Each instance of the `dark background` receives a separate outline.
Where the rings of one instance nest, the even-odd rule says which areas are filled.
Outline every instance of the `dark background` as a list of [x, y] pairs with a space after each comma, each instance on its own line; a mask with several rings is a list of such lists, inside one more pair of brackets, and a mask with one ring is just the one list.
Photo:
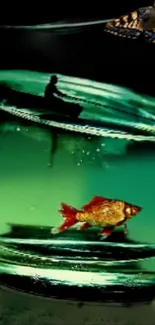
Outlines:
[[[155, 76], [155, 44], [151, 44], [141, 40], [130, 40], [117, 37], [104, 33], [102, 26], [95, 27], [88, 30], [76, 33], [55, 34], [50, 30], [35, 31], [7, 30], [0, 30], [1, 53], [0, 56], [0, 69], [23, 69], [52, 72], [87, 78], [105, 82], [118, 84], [130, 87], [137, 91], [150, 94], [155, 95], [154, 74]], [[32, 25], [43, 23], [50, 23], [62, 20], [64, 21], [76, 18], [83, 20], [89, 18], [102, 19], [106, 19], [119, 16], [144, 6], [151, 5], [151, 1], [135, 1], [131, 3], [129, 0], [124, 2], [118, 0], [114, 1], [89, 2], [89, 7], [85, 0], [86, 9], [82, 3], [72, 1], [71, 4], [66, 2], [62, 4], [59, 2], [42, 2], [38, 3], [36, 8], [34, 3], [29, 6], [26, 1], [21, 2], [18, 6], [14, 4], [10, 6], [9, 2], [5, 2], [5, 9], [2, 10], [0, 21], [1, 25], [7, 24], [10, 25]]]

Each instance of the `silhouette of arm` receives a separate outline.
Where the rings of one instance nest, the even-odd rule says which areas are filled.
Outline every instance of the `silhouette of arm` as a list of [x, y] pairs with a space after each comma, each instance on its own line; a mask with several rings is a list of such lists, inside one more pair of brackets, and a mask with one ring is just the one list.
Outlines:
[[65, 93], [64, 95], [64, 93], [60, 91], [55, 87], [54, 92], [57, 96], [63, 97], [67, 97]]
[[56, 95], [60, 97], [65, 97], [66, 95], [60, 91], [59, 91], [55, 85], [48, 84], [45, 89], [45, 94], [44, 92], [46, 98], [50, 97], [49, 98], [53, 95]]
[[64, 94], [55, 87], [55, 89], [54, 93], [59, 96], [66, 96]]

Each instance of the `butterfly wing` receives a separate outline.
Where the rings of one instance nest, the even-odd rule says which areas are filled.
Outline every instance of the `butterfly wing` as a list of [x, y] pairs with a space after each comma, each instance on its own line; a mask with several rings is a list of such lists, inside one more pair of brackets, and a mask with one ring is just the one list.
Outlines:
[[115, 35], [118, 36], [127, 38], [134, 39], [138, 38], [141, 34], [143, 30], [141, 23], [140, 14], [138, 10], [136, 10], [126, 15], [122, 16], [107, 23], [105, 27], [105, 31]]

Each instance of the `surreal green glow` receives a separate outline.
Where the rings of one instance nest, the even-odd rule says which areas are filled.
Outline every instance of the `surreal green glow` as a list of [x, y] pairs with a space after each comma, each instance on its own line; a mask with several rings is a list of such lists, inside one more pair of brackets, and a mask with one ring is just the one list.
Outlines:
[[[43, 118], [39, 110], [7, 105], [5, 101], [1, 101], [0, 108], [2, 113], [8, 113], [7, 117], [0, 124], [0, 176], [1, 180], [0, 189], [2, 217], [0, 221], [0, 274], [31, 278], [35, 283], [36, 279], [42, 280], [50, 285], [60, 285], [82, 287], [93, 287], [103, 289], [116, 284], [115, 292], [123, 290], [121, 286], [139, 288], [154, 283], [155, 256], [154, 235], [154, 215], [152, 197], [154, 197], [154, 167], [155, 157], [154, 153], [155, 129], [154, 123], [155, 117], [155, 99], [144, 95], [138, 94], [129, 89], [109, 84], [62, 75], [58, 75], [58, 88], [67, 95], [66, 101], [80, 104], [83, 109], [77, 121], [54, 119], [54, 115], [49, 118]], [[118, 198], [132, 202], [143, 207], [142, 213], [129, 222], [129, 235], [122, 240], [122, 233], [116, 232], [117, 242], [100, 240], [95, 229], [81, 233], [74, 230], [65, 232], [64, 237], [54, 237], [51, 233], [51, 228], [59, 224], [62, 220], [58, 212], [61, 202], [65, 202], [79, 209], [95, 195]], [[43, 96], [45, 87], [49, 80], [51, 74], [28, 71], [12, 71], [0, 71], [0, 83], [5, 82], [10, 88], [24, 92]], [[50, 144], [56, 137], [57, 145], [53, 165], [47, 166], [48, 155]], [[141, 156], [144, 141], [146, 153]], [[30, 291], [36, 291], [35, 284]], [[146, 151], [149, 142], [150, 151]], [[13, 225], [19, 225], [15, 231]], [[7, 227], [9, 222], [9, 233]]]
[[[138, 141], [155, 141], [154, 135], [154, 106], [155, 102], [153, 98], [146, 96], [139, 95], [128, 89], [108, 84], [104, 84], [88, 80], [58, 75], [59, 81], [58, 86], [64, 93], [68, 95], [68, 101], [81, 103], [83, 110], [80, 117], [83, 119], [87, 119], [96, 122], [96, 127], [90, 127], [87, 125], [81, 126], [77, 124], [71, 125], [70, 124], [44, 120], [37, 116], [32, 116], [29, 112], [25, 111], [25, 114], [21, 114], [19, 108], [17, 111], [15, 107], [6, 107], [2, 103], [1, 109], [10, 112], [16, 116], [22, 117], [33, 121], [42, 124], [77, 132], [101, 136], [108, 136], [114, 138], [119, 138]], [[4, 71], [0, 73], [0, 81], [6, 81], [11, 87], [28, 93], [32, 93], [38, 95], [43, 95], [44, 89], [49, 79], [50, 74], [26, 71]], [[97, 127], [97, 122], [110, 122], [117, 125], [118, 130], [120, 125], [133, 127], [133, 129], [145, 131], [150, 133], [147, 137], [140, 135], [135, 136], [132, 134], [125, 132], [120, 132]]]

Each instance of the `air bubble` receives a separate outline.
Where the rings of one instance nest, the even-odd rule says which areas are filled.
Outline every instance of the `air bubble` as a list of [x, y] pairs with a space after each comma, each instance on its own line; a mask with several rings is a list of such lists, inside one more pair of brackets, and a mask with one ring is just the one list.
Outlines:
[[31, 206], [30, 209], [32, 211], [33, 211], [37, 208], [35, 206]]

